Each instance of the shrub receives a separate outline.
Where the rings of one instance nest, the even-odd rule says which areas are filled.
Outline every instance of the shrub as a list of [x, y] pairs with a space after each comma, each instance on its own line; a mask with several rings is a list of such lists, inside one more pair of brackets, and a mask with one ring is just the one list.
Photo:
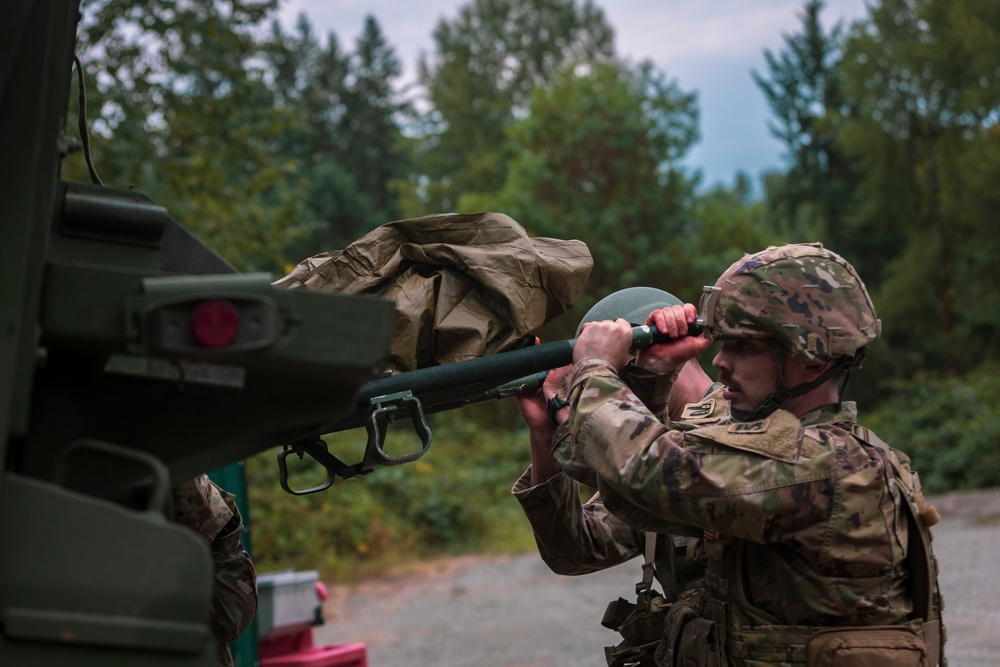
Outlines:
[[[475, 407], [432, 415], [433, 445], [428, 453], [418, 461], [396, 466], [380, 467], [365, 477], [349, 480], [337, 479], [329, 490], [305, 496], [290, 496], [279, 487], [275, 452], [265, 452], [249, 459], [246, 466], [251, 548], [259, 571], [317, 569], [332, 582], [382, 574], [396, 565], [443, 554], [521, 552], [534, 548], [530, 528], [509, 490], [530, 459], [525, 428], [510, 430], [482, 428]], [[366, 432], [357, 430], [325, 437], [332, 453], [349, 465], [361, 459]], [[295, 489], [317, 485], [315, 468], [311, 473], [290, 470], [289, 483]], [[388, 438], [405, 437], [394, 424]]]
[[1000, 478], [1000, 365], [988, 362], [963, 378], [946, 378], [933, 376], [917, 377], [893, 387], [893, 396], [861, 421], [873, 428], [883, 439], [911, 456], [914, 469], [919, 472], [925, 492], [935, 493], [995, 486]]

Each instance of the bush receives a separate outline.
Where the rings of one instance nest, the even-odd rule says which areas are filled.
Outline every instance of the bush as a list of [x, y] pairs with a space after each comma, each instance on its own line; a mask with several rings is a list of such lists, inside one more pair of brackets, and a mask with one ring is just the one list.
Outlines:
[[1000, 477], [1000, 364], [988, 363], [962, 378], [918, 377], [893, 387], [893, 396], [861, 422], [872, 427], [883, 439], [912, 457], [913, 467], [919, 472], [925, 493], [939, 493], [996, 486]]
[[[430, 451], [417, 461], [397, 466], [380, 467], [368, 476], [351, 480], [336, 479], [331, 489], [302, 497], [285, 493], [279, 486], [275, 452], [266, 452], [249, 459], [246, 464], [252, 551], [258, 571], [318, 569], [329, 581], [342, 581], [379, 575], [396, 566], [428, 557], [468, 553], [517, 553], [534, 549], [531, 531], [516, 501], [510, 495], [511, 486], [527, 465], [529, 456], [526, 430], [483, 429], [475, 407], [432, 415], [433, 442]], [[361, 460], [366, 434], [362, 429], [325, 437], [331, 452], [347, 464]], [[295, 470], [289, 472], [289, 485], [298, 490], [317, 485], [316, 468], [309, 473]], [[386, 441], [407, 437], [395, 424]]]

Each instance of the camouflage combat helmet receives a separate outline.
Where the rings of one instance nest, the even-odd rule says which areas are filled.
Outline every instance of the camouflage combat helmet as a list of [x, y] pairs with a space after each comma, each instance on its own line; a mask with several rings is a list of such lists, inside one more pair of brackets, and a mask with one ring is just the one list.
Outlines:
[[714, 286], [705, 288], [700, 311], [710, 338], [721, 340], [746, 337], [766, 337], [776, 339], [796, 356], [810, 364], [822, 363], [842, 357], [856, 358], [857, 352], [879, 336], [881, 326], [865, 286], [853, 267], [840, 256], [817, 243], [772, 246], [763, 251], [743, 257], [722, 274]]
[[641, 286], [637, 286], [620, 290], [605, 297], [596, 303], [583, 317], [576, 332], [576, 336], [580, 335], [583, 325], [587, 323], [597, 321], [614, 320], [620, 318], [624, 319], [634, 326], [639, 326], [644, 324], [649, 314], [658, 309], [675, 305], [682, 305], [682, 301], [670, 293], [656, 288]]
[[[779, 408], [790, 398], [804, 394], [833, 378], [841, 378], [840, 394], [846, 388], [851, 368], [859, 366], [867, 354], [867, 344], [880, 336], [881, 325], [862, 280], [848, 262], [819, 243], [772, 246], [763, 251], [743, 257], [727, 269], [714, 285], [705, 288], [699, 310], [708, 337], [717, 340], [740, 338], [768, 338], [771, 342], [772, 354], [779, 371], [776, 390], [753, 411], [730, 409], [734, 418], [743, 422], [763, 419]], [[834, 363], [814, 380], [786, 388], [784, 377], [785, 360], [783, 349], [809, 364]]]

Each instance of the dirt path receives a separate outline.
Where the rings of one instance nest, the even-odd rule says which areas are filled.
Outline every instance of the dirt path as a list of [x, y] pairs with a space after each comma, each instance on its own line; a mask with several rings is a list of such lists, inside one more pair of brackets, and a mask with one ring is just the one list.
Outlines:
[[[422, 570], [349, 588], [335, 587], [326, 607], [327, 624], [315, 629], [316, 644], [366, 643], [370, 667], [604, 667], [603, 647], [614, 643], [617, 635], [598, 624], [608, 602], [620, 596], [630, 598], [640, 574], [638, 561], [583, 577], [562, 577], [552, 574], [534, 553], [512, 557], [467, 557], [423, 564]], [[949, 494], [932, 500], [943, 520], [935, 529], [935, 551], [940, 563], [950, 667], [992, 667], [1000, 662], [1000, 488], [987, 491]]]

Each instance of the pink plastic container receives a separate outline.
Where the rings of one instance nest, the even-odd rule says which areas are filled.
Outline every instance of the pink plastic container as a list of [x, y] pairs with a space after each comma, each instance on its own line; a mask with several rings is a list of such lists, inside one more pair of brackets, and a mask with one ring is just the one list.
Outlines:
[[260, 662], [261, 667], [368, 667], [366, 645], [361, 643], [344, 644], [306, 647], [294, 652], [265, 656], [263, 646], [261, 651]]

